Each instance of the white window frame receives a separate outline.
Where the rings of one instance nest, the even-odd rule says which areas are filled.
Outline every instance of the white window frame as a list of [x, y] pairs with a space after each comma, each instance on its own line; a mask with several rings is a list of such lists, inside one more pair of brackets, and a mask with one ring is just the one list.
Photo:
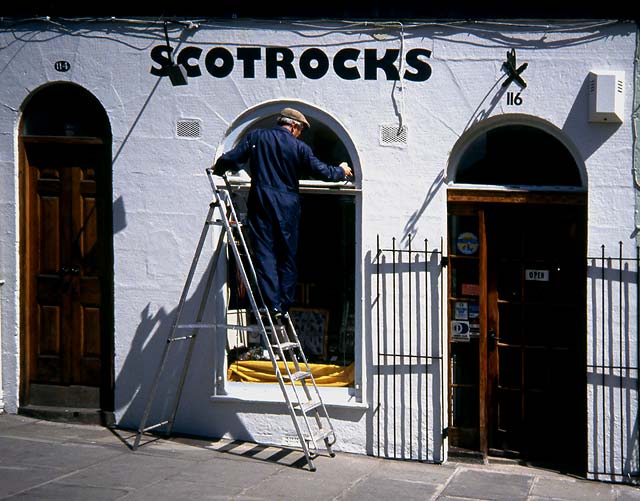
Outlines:
[[[342, 182], [333, 183], [320, 181], [304, 180], [300, 182], [300, 193], [307, 193], [353, 195], [355, 206], [355, 253], [354, 302], [355, 324], [354, 360], [355, 366], [354, 386], [348, 387], [337, 387], [317, 386], [325, 404], [332, 407], [368, 408], [366, 401], [366, 380], [363, 376], [365, 362], [363, 332], [363, 260], [361, 243], [362, 221], [361, 172], [359, 156], [351, 139], [345, 128], [330, 115], [305, 103], [288, 101], [276, 101], [261, 105], [247, 111], [232, 124], [226, 137], [217, 149], [216, 160], [225, 151], [230, 150], [252, 125], [266, 116], [277, 114], [283, 107], [295, 107], [307, 116], [320, 121], [333, 130], [345, 146], [353, 163], [352, 167], [356, 175], [356, 183]], [[248, 402], [281, 403], [283, 398], [279, 385], [275, 384], [243, 382], [231, 382], [227, 380], [226, 331], [224, 335], [217, 336], [218, 341], [214, 393], [210, 398], [216, 402]], [[241, 189], [246, 189], [250, 184], [250, 179], [246, 172], [241, 171], [236, 175], [228, 177], [230, 183]], [[221, 297], [229, 297], [225, 278], [225, 283], [221, 284]], [[227, 313], [225, 304], [220, 308], [216, 308], [225, 318]], [[226, 268], [221, 275], [226, 278]]]

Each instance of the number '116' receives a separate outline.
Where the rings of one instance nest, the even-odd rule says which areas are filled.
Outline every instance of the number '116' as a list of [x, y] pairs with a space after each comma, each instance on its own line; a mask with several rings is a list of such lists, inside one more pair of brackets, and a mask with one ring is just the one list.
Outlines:
[[520, 97], [520, 92], [516, 93], [512, 92], [507, 92], [506, 97], [507, 101], [507, 105], [512, 105], [519, 106], [521, 105], [523, 101], [521, 95]]

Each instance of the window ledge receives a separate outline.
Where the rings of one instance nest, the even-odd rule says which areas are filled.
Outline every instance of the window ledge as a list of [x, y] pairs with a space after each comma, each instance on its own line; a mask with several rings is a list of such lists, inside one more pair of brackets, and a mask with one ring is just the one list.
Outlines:
[[585, 187], [580, 187], [564, 185], [493, 185], [487, 184], [483, 185], [479, 184], [457, 183], [453, 183], [449, 185], [449, 189], [471, 189], [479, 191], [500, 191], [515, 192], [519, 191], [528, 192], [534, 191], [539, 192], [586, 192]]
[[[313, 180], [300, 180], [299, 185], [299, 189], [300, 193], [332, 193], [361, 193], [361, 188], [351, 181], [345, 181], [333, 182]], [[251, 181], [248, 176], [238, 175], [229, 175], [228, 178], [230, 185], [237, 190], [244, 191], [249, 189]]]
[[[227, 383], [227, 389], [228, 393], [225, 395], [210, 395], [211, 402], [230, 403], [252, 403], [281, 404], [285, 402], [279, 386], [275, 384], [261, 383]], [[357, 397], [353, 393], [355, 389], [341, 387], [337, 388], [327, 387], [319, 387], [320, 394], [326, 407], [334, 408], [338, 407], [342, 408], [366, 410], [370, 407], [367, 403], [357, 401]]]

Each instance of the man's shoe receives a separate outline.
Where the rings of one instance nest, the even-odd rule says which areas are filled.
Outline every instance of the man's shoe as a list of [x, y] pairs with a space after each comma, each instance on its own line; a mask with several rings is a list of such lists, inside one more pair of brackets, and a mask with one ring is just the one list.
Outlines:
[[271, 313], [273, 320], [279, 324], [281, 324], [282, 323], [283, 315], [281, 311], [277, 309], [273, 309]]

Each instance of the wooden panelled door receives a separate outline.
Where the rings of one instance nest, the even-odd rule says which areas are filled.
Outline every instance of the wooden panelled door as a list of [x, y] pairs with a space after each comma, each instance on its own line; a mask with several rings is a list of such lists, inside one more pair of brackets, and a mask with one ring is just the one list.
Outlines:
[[105, 327], [109, 324], [110, 306], [108, 284], [109, 254], [101, 224], [108, 206], [100, 197], [99, 183], [105, 177], [104, 146], [100, 139], [23, 137], [25, 210], [23, 231], [25, 258], [24, 265], [26, 288], [24, 296], [26, 302], [23, 321], [28, 349], [26, 364], [29, 385], [36, 383], [50, 385], [99, 387], [103, 385], [105, 345]]
[[578, 200], [531, 197], [526, 203], [514, 203], [507, 198], [495, 203], [450, 203], [450, 263], [449, 276], [450, 360], [450, 443], [453, 448], [467, 449], [489, 455], [513, 457], [578, 473], [583, 472], [586, 453], [586, 378], [585, 343], [586, 301], [585, 208]]

